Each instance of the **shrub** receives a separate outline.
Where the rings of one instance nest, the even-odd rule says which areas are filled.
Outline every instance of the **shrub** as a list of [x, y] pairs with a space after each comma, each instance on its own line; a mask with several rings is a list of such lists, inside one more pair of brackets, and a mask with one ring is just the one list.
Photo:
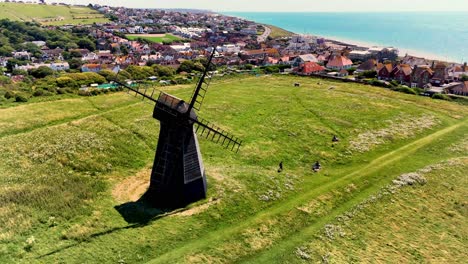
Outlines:
[[6, 94], [5, 92], [4, 96], [6, 99], [10, 99], [15, 97], [15, 94], [14, 93], [10, 91], [6, 91]]
[[451, 101], [451, 98], [449, 96], [442, 94], [433, 94], [432, 99], [436, 99], [443, 100]]
[[62, 88], [65, 87], [70, 87], [74, 88], [78, 87], [78, 86], [77, 82], [70, 77], [64, 76], [65, 77], [60, 77], [56, 79], [57, 85]]
[[396, 91], [408, 94], [412, 94], [416, 95], [418, 94], [414, 89], [407, 87], [399, 87], [395, 89]]
[[33, 77], [38, 78], [43, 78], [54, 74], [54, 71], [48, 67], [46, 66], [40, 66], [39, 68], [30, 70], [30, 73]]
[[39, 90], [34, 91], [33, 96], [38, 97], [39, 96], [43, 96], [44, 95], [44, 91], [41, 89], [37, 89]]
[[78, 95], [83, 96], [91, 96], [91, 93], [88, 91], [80, 90], [78, 93]]
[[66, 94], [67, 93], [66, 89], [63, 88], [59, 89], [61, 88], [57, 89], [57, 94], [61, 94], [59, 95]]
[[16, 94], [15, 97], [15, 102], [27, 102], [28, 100], [28, 99], [25, 95], [21, 94]]

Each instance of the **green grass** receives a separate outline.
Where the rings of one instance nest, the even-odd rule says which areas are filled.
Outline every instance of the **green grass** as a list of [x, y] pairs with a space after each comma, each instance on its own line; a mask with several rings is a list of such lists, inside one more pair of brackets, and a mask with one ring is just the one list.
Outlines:
[[[317, 262], [325, 258], [335, 262], [371, 261], [374, 255], [380, 260], [453, 263], [460, 261], [466, 242], [466, 177], [467, 129], [466, 106], [444, 101], [408, 95], [374, 87], [290, 76], [227, 78], [213, 81], [199, 115], [242, 138], [244, 143], [239, 154], [231, 153], [208, 141], [200, 140], [209, 186], [209, 198], [190, 206], [188, 210], [161, 217], [153, 217], [158, 213], [148, 208], [133, 208], [137, 217], [146, 218], [149, 222], [126, 221], [114, 207], [137, 198], [147, 186], [158, 133], [158, 122], [151, 117], [152, 106], [122, 93], [89, 98], [77, 98], [12, 106], [0, 110], [0, 123], [7, 124], [0, 131], [0, 263], [47, 263], [54, 262], [199, 263], [241, 262], [252, 263]], [[406, 187], [367, 206], [344, 225], [337, 219], [382, 190], [401, 174], [418, 171], [422, 168], [460, 157], [455, 165], [439, 167], [424, 174], [428, 184]], [[335, 226], [342, 225], [345, 235], [330, 240], [323, 235], [326, 224]], [[186, 100], [190, 97], [193, 86], [166, 87], [168, 92]], [[324, 168], [318, 174], [309, 169], [315, 160], [320, 160]], [[283, 173], [275, 172], [281, 160], [285, 168]], [[332, 144], [331, 137], [337, 134], [341, 142]], [[301, 258], [297, 252], [299, 247], [309, 259]], [[296, 82], [302, 83], [300, 88], [292, 86]], [[362, 141], [363, 136], [373, 143]]]
[[135, 40], [139, 38], [145, 39], [152, 42], [156, 43], [171, 42], [182, 40], [182, 39], [178, 37], [171, 34], [164, 34], [164, 36], [148, 36], [136, 34], [131, 34], [133, 35], [126, 35], [126, 38], [130, 40]]
[[105, 23], [110, 21], [97, 11], [91, 9], [87, 7], [71, 6], [64, 6], [58, 5], [54, 6], [50, 5], [25, 4], [17, 3], [4, 3], [0, 3], [0, 19], [4, 18], [16, 21], [35, 21], [45, 25], [56, 25], [79, 24]]
[[275, 38], [288, 37], [290, 37], [297, 34], [294, 33], [275, 26], [269, 25], [264, 25], [271, 29], [271, 32], [270, 37]]

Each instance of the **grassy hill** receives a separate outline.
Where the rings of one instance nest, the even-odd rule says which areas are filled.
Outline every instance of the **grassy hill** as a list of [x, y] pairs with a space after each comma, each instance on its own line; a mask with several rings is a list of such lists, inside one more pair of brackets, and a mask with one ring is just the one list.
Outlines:
[[[355, 261], [463, 263], [468, 229], [466, 204], [468, 157], [468, 130], [467, 107], [448, 102], [398, 93], [375, 87], [288, 76], [266, 76], [222, 79], [212, 82], [200, 115], [244, 139], [240, 154], [231, 153], [206, 140], [200, 140], [209, 186], [209, 197], [183, 210], [165, 213], [135, 202], [147, 188], [158, 132], [158, 122], [151, 117], [152, 106], [122, 93], [89, 98], [79, 97], [54, 101], [26, 104], [0, 109], [0, 263], [48, 263], [52, 262], [107, 263], [214, 263], [237, 262], [254, 263], [351, 262]], [[193, 86], [166, 87], [167, 91], [185, 99], [190, 97]], [[311, 165], [319, 159], [323, 167], [319, 173], [311, 172]], [[276, 172], [280, 161], [284, 163], [284, 172]], [[332, 143], [332, 135], [338, 135], [340, 142]], [[294, 82], [300, 82], [302, 87], [293, 87]]]
[[42, 24], [47, 25], [83, 24], [102, 23], [110, 21], [97, 11], [96, 11], [87, 7], [77, 6], [45, 5], [14, 3], [6, 3], [2, 2], [0, 5], [0, 19], [4, 19], [4, 18], [16, 21], [36, 21]]

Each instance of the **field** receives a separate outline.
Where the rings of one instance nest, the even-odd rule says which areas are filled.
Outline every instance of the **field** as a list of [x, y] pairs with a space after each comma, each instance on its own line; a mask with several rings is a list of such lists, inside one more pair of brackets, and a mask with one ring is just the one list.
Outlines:
[[269, 25], [264, 25], [271, 29], [271, 32], [270, 37], [274, 38], [285, 37], [290, 37], [297, 34], [294, 33], [275, 26]]
[[150, 41], [155, 43], [172, 42], [177, 41], [182, 39], [178, 37], [171, 34], [132, 34], [130, 35], [126, 35], [126, 38], [130, 40], [134, 40], [138, 38], [142, 38]]
[[[158, 134], [158, 122], [151, 117], [152, 105], [122, 93], [90, 97], [73, 97], [60, 100], [9, 106], [0, 110], [0, 263], [304, 263], [397, 262], [464, 263], [466, 258], [467, 219], [468, 120], [466, 114], [468, 107], [449, 102], [399, 93], [375, 87], [291, 76], [235, 77], [213, 80], [200, 115], [245, 140], [239, 154], [232, 153], [211, 142], [200, 139], [209, 187], [209, 197], [182, 210], [162, 212], [137, 202], [147, 187]], [[189, 99], [193, 86], [173, 86], [164, 88], [180, 98]], [[319, 159], [323, 168], [317, 173], [312, 172], [311, 165]], [[276, 172], [280, 161], [285, 165], [282, 173]], [[332, 135], [339, 136], [340, 142], [332, 143]], [[301, 87], [293, 87], [295, 82], [301, 83]]]
[[4, 3], [3, 1], [0, 5], [0, 19], [4, 19], [4, 18], [16, 21], [35, 21], [45, 25], [55, 25], [78, 24], [82, 24], [103, 23], [110, 21], [97, 11], [91, 9], [87, 7], [78, 6], [44, 5], [31, 4], [11, 3]]

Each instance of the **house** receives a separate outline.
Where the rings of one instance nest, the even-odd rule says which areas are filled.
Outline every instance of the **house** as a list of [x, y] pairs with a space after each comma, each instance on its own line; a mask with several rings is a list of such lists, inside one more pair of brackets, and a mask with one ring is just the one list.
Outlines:
[[420, 65], [429, 65], [429, 63], [425, 60], [427, 59], [416, 57], [406, 55], [401, 61], [401, 63], [409, 65], [414, 68], [415, 66]]
[[423, 88], [427, 86], [430, 82], [434, 73], [432, 69], [429, 66], [425, 65], [416, 65], [414, 69], [413, 70], [411, 80], [411, 86], [412, 88], [417, 87]]
[[369, 59], [357, 67], [356, 72], [356, 73], [360, 73], [368, 71], [377, 71], [377, 61], [374, 59]]
[[327, 68], [335, 70], [348, 69], [352, 67], [353, 66], [353, 62], [348, 58], [346, 56], [339, 55], [335, 56], [330, 60], [328, 62], [326, 66]]
[[102, 65], [100, 64], [85, 64], [81, 67], [81, 71], [84, 72], [94, 72], [96, 73], [102, 70]]
[[36, 63], [24, 65], [20, 66], [16, 65], [15, 68], [16, 69], [28, 71], [34, 69], [36, 69], [40, 67], [48, 67], [53, 70], [56, 71], [63, 71], [71, 69], [68, 62], [58, 62], [56, 63]]
[[369, 58], [371, 57], [371, 53], [367, 50], [352, 50], [348, 55], [351, 60], [355, 60], [364, 61]]
[[54, 49], [47, 49], [49, 48], [43, 49], [41, 49], [42, 55], [42, 59], [45, 60], [63, 60], [62, 54], [64, 50], [58, 47]]
[[31, 41], [31, 43], [39, 47], [40, 48], [46, 45], [46, 42], [44, 41]]
[[243, 60], [262, 59], [263, 59], [269, 56], [272, 57], [279, 57], [279, 53], [277, 49], [271, 48], [264, 48], [266, 49], [250, 50], [241, 52], [241, 57]]
[[62, 62], [58, 63], [51, 63], [49, 67], [53, 70], [56, 71], [62, 71], [69, 70], [70, 68], [69, 63], [67, 62]]
[[434, 75], [433, 76], [431, 80], [431, 84], [438, 86], [440, 86], [444, 84], [448, 78], [449, 77], [448, 73], [448, 69], [447, 65], [441, 62], [440, 62], [436, 64], [438, 65], [433, 66]]
[[322, 66], [315, 62], [307, 62], [303, 63], [298, 67], [294, 69], [295, 72], [301, 75], [308, 75], [320, 73], [325, 71], [325, 67]]
[[303, 55], [300, 55], [296, 57], [293, 61], [292, 65], [295, 67], [297, 67], [302, 64], [308, 62], [313, 62], [317, 63], [318, 61], [316, 57], [312, 54], [307, 54]]
[[468, 67], [466, 61], [461, 67], [457, 65], [448, 70], [448, 79], [453, 81], [457, 81], [460, 80], [463, 75], [464, 75], [468, 76]]
[[393, 65], [390, 63], [386, 63], [388, 64], [384, 64], [382, 68], [379, 69], [378, 74], [378, 79], [381, 80], [388, 80], [392, 78], [393, 76], [391, 75], [393, 70]]
[[463, 81], [465, 82], [458, 83], [449, 87], [448, 87], [444, 90], [448, 93], [452, 94], [468, 96], [468, 81]]
[[82, 61], [97, 61], [99, 58], [97, 54], [93, 52], [91, 52], [82, 57]]
[[339, 77], [345, 77], [349, 75], [349, 72], [345, 69], [343, 69], [339, 71], [338, 74]]
[[411, 82], [412, 69], [410, 65], [404, 64], [400, 64], [395, 67], [392, 73], [394, 79], [398, 81], [402, 84], [408, 84], [408, 86]]
[[30, 60], [31, 58], [31, 54], [29, 52], [25, 51], [22, 51], [18, 52], [12, 52], [12, 56], [16, 59], [23, 59]]
[[370, 48], [369, 48], [368, 52], [369, 52], [371, 57], [376, 59], [381, 62], [388, 60], [393, 61], [395, 61], [398, 57], [399, 52], [398, 49], [391, 47], [379, 47], [375, 46]]

